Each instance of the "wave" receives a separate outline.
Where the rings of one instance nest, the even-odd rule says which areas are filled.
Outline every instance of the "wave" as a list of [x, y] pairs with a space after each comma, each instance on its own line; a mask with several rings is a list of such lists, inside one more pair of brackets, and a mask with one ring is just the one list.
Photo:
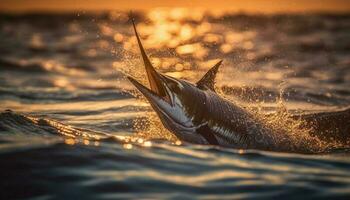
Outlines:
[[237, 150], [212, 146], [181, 144], [174, 144], [164, 141], [144, 142], [140, 138], [124, 137], [119, 137], [89, 130], [76, 128], [49, 119], [32, 117], [8, 111], [0, 113], [0, 135], [17, 135], [22, 141], [27, 141], [26, 145], [18, 145], [14, 148], [4, 148], [4, 144], [10, 141], [0, 140], [0, 157], [2, 161], [0, 168], [0, 186], [4, 189], [0, 196], [7, 199], [30, 198], [67, 198], [75, 195], [85, 198], [132, 198], [136, 195], [140, 198], [212, 198], [274, 198], [281, 197], [310, 198], [347, 197], [349, 193], [350, 178], [348, 171], [350, 164], [347, 158], [349, 149], [330, 154], [308, 155], [270, 152], [255, 150]]
[[[57, 121], [44, 118], [39, 118], [16, 113], [15, 113], [10, 110], [0, 113], [0, 134], [3, 139], [3, 148], [11, 146], [5, 140], [11, 141], [24, 142], [20, 139], [22, 135], [26, 138], [29, 136], [35, 136], [34, 139], [42, 138], [43, 144], [46, 144], [49, 139], [53, 139], [49, 136], [54, 136], [54, 141], [66, 142], [70, 143], [99, 142], [114, 140], [123, 144], [129, 144], [144, 145], [151, 137], [142, 137], [142, 135], [112, 135], [107, 133], [86, 129], [79, 128], [64, 124]], [[299, 128], [314, 127], [313, 129], [308, 129], [311, 136], [316, 137], [328, 142], [328, 144], [321, 147], [324, 150], [319, 149], [318, 152], [323, 153], [338, 152], [342, 149], [346, 150], [349, 146], [349, 135], [347, 134], [350, 130], [348, 122], [350, 118], [350, 109], [343, 111], [301, 115], [295, 115], [290, 117], [301, 121], [302, 123], [298, 124]], [[277, 116], [270, 114], [264, 119], [272, 119]], [[302, 132], [294, 130], [296, 134]], [[163, 139], [161, 143], [169, 141]], [[177, 144], [174, 141], [169, 143]], [[289, 142], [299, 142], [297, 140]], [[64, 140], [68, 138], [72, 138], [69, 140]], [[306, 142], [304, 145], [308, 145]], [[308, 148], [307, 146], [302, 148]]]

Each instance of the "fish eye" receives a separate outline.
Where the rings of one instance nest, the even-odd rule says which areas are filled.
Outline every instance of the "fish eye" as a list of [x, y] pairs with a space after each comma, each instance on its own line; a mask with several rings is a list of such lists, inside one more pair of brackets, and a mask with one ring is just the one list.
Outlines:
[[168, 77], [167, 82], [167, 84], [170, 89], [171, 90], [176, 93], [180, 92], [181, 91], [183, 87], [181, 83], [174, 79], [170, 77]]
[[182, 85], [181, 87], [180, 83], [173, 81], [171, 81], [170, 84], [168, 84], [169, 87], [173, 92], [178, 93], [181, 91]]

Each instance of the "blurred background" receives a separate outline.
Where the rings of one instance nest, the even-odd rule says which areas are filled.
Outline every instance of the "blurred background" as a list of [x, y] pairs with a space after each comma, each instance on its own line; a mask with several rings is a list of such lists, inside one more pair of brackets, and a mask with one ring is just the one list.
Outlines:
[[173, 1], [171, 0], [150, 0], [146, 1], [140, 0], [133, 0], [129, 1], [125, 0], [102, 0], [98, 1], [94, 0], [63, 0], [58, 2], [51, 0], [46, 1], [44, 0], [2, 0], [0, 7], [3, 11], [16, 12], [40, 11], [43, 12], [66, 12], [80, 10], [90, 11], [103, 10], [148, 10], [157, 7], [174, 7], [201, 8], [209, 10], [216, 10], [254, 12], [272, 13], [275, 12], [310, 12], [314, 11], [321, 12], [319, 11], [328, 12], [348, 12], [350, 8], [349, 1], [345, 0], [263, 0], [265, 1], [257, 0], [247, 0], [243, 1], [231, 0], [203, 0], [205, 1], [195, 0], [190, 1], [182, 0]]
[[[130, 84], [122, 78], [121, 72], [131, 74], [143, 81], [143, 69], [129, 17], [132, 11], [145, 47], [157, 69], [172, 76], [195, 81], [219, 59], [223, 59], [224, 63], [218, 78], [218, 85], [222, 92], [243, 103], [263, 103], [268, 107], [274, 106], [281, 90], [291, 109], [326, 109], [330, 106], [339, 107], [347, 105], [349, 101], [349, 59], [350, 43], [349, 32], [350, 26], [349, 18], [350, 4], [345, 0], [309, 0], [225, 1], [221, 0], [213, 1], [112, 1], [108, 0], [96, 1], [80, 1], [2, 0], [0, 7], [0, 29], [1, 95], [2, 107], [26, 111], [36, 111], [42, 113], [42, 109], [51, 112], [58, 112], [57, 102], [68, 103], [83, 101], [110, 101], [131, 96], [118, 93], [125, 90], [129, 93], [132, 88]], [[44, 102], [51, 102], [43, 107], [39, 105]], [[103, 105], [113, 105], [111, 102]]]
[[[139, 96], [132, 85], [123, 77], [126, 72], [146, 84], [143, 65], [132, 27], [130, 16], [134, 18], [145, 48], [154, 66], [162, 73], [195, 82], [220, 59], [225, 60], [219, 72], [216, 85], [220, 94], [240, 105], [256, 107], [263, 113], [277, 111], [282, 102], [288, 112], [305, 112], [334, 111], [350, 106], [350, 1], [346, 0], [179, 0], [98, 0], [0, 0], [0, 111], [8, 109], [22, 113], [0, 112], [0, 185], [2, 189], [0, 196], [5, 199], [29, 197], [40, 199], [66, 199], [71, 196], [90, 198], [129, 198], [136, 194], [144, 198], [192, 198], [196, 195], [209, 199], [272, 197], [296, 197], [327, 198], [337, 195], [344, 198], [349, 196], [350, 181], [348, 156], [310, 156], [238, 150], [190, 145], [184, 146], [172, 135], [165, 131], [148, 103], [134, 98]], [[121, 135], [131, 136], [136, 134], [142, 138], [122, 142], [114, 138]], [[176, 145], [165, 142], [144, 142], [150, 138], [164, 138]], [[292, 122], [291, 134], [302, 134], [297, 127], [299, 122]], [[286, 126], [283, 117], [276, 119], [281, 127]]]

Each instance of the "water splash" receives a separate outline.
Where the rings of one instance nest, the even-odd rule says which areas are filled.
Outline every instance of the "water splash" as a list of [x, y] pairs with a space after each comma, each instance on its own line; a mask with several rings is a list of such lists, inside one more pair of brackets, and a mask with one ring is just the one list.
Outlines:
[[[256, 61], [263, 58], [274, 49], [268, 47], [261, 49], [255, 43], [259, 36], [255, 30], [243, 31], [230, 30], [225, 33], [225, 38], [214, 33], [218, 27], [213, 27], [206, 19], [188, 20], [188, 16], [184, 18], [180, 16], [192, 13], [184, 10], [176, 10], [167, 13], [162, 10], [149, 14], [150, 23], [142, 23], [138, 25], [146, 49], [155, 53], [150, 59], [156, 69], [176, 78], [184, 78], [188, 80], [198, 79], [198, 71], [205, 71], [212, 66], [211, 63], [217, 61], [213, 59], [214, 51], [223, 51], [233, 55], [233, 60], [229, 59], [228, 63], [236, 65], [234, 73], [239, 80], [235, 82], [230, 78], [229, 83], [238, 85], [241, 92], [231, 91], [234, 95], [226, 96], [227, 92], [236, 88], [223, 85], [216, 85], [218, 93], [224, 98], [247, 109], [259, 120], [276, 133], [276, 140], [290, 141], [292, 148], [308, 148], [315, 152], [328, 148], [330, 144], [320, 141], [316, 136], [310, 136], [313, 126], [305, 126], [305, 120], [295, 118], [284, 103], [283, 98], [285, 82], [279, 85], [279, 93], [274, 90], [267, 96], [265, 90], [258, 85], [249, 83], [261, 79], [262, 87], [271, 84], [265, 80], [276, 81], [285, 80], [289, 78], [283, 73], [259, 68], [255, 66]], [[139, 56], [135, 37], [123, 34], [124, 48], [122, 54], [122, 62], [114, 62], [113, 66], [119, 71], [135, 78], [143, 84], [148, 86], [143, 65]], [[157, 116], [153, 111], [149, 111], [143, 116], [134, 120], [135, 135], [146, 138], [160, 138], [172, 141], [176, 140], [175, 136], [165, 129]], [[274, 107], [274, 113], [266, 114], [264, 106], [266, 98]], [[136, 90], [127, 87], [126, 91], [144, 102], [144, 97]], [[168, 53], [158, 51], [166, 48], [171, 52], [177, 52], [174, 56], [179, 58], [170, 58]], [[225, 82], [225, 77], [218, 77], [219, 82]], [[225, 69], [225, 73], [231, 73], [233, 69]], [[208, 46], [211, 51], [202, 53]], [[118, 32], [116, 38], [121, 38]], [[112, 32], [108, 28], [105, 32]], [[199, 25], [196, 29], [193, 24]], [[221, 47], [226, 44], [226, 48]]]

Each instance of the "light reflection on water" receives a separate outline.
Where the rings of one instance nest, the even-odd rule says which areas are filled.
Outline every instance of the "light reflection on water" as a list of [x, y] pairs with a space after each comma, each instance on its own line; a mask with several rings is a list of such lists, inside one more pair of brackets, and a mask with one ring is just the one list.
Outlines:
[[[23, 17], [0, 20], [0, 53], [0, 108], [36, 115], [39, 119], [1, 113], [0, 126], [12, 131], [1, 131], [1, 140], [2, 172], [16, 172], [6, 176], [9, 183], [5, 186], [13, 190], [30, 187], [17, 177], [30, 177], [32, 190], [40, 188], [39, 195], [52, 195], [52, 188], [72, 188], [81, 197], [123, 197], [134, 194], [149, 198], [159, 195], [164, 198], [189, 197], [196, 195], [209, 198], [256, 197], [276, 197], [281, 194], [290, 197], [326, 197], [337, 194], [347, 196], [350, 183], [348, 174], [349, 162], [344, 151], [339, 154], [309, 156], [238, 149], [239, 150], [184, 144], [178, 140], [164, 128], [146, 101], [134, 99], [132, 95], [142, 98], [124, 78], [123, 73], [132, 75], [146, 85], [145, 72], [127, 12], [113, 12], [89, 15], [48, 16], [39, 18]], [[225, 60], [217, 78], [217, 90], [228, 99], [261, 112], [281, 111], [280, 99], [289, 110], [299, 109], [308, 111], [333, 110], [349, 105], [350, 95], [349, 50], [348, 46], [349, 16], [290, 15], [268, 16], [220, 13], [212, 13], [199, 9], [158, 9], [145, 13], [135, 13], [136, 23], [144, 45], [156, 69], [171, 76], [195, 82], [220, 59]], [[296, 133], [302, 133], [297, 131], [299, 121], [290, 122], [287, 118], [288, 113], [283, 110], [270, 122]], [[41, 177], [46, 180], [60, 180], [41, 186]], [[62, 189], [57, 195], [64, 198], [68, 190]], [[164, 138], [168, 141], [149, 140], [150, 138]], [[179, 194], [170, 193], [175, 187]], [[303, 185], [305, 192], [297, 192]], [[25, 170], [19, 166], [27, 166]]]

